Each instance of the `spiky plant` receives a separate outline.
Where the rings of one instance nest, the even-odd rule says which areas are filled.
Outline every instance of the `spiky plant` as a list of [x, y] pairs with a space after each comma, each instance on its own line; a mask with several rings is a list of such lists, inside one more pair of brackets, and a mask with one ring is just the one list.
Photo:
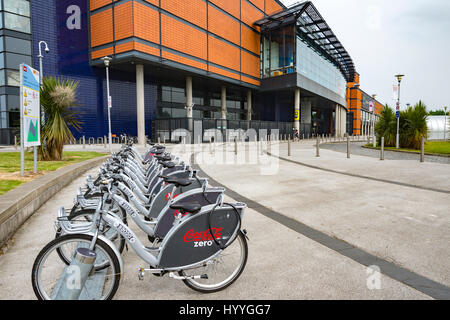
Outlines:
[[427, 119], [428, 114], [426, 109], [426, 105], [420, 100], [414, 107], [409, 106], [407, 110], [401, 112], [400, 118], [401, 126], [401, 145], [405, 148], [420, 149], [421, 145], [421, 139], [426, 138], [428, 134]]
[[72, 108], [77, 106], [76, 93], [78, 82], [72, 80], [52, 77], [48, 77], [43, 80], [43, 87], [41, 91], [40, 101], [45, 113], [45, 122], [41, 129], [41, 139], [43, 143], [39, 151], [42, 160], [62, 160], [64, 144], [74, 138], [69, 127], [71, 127], [78, 131], [80, 128], [81, 123], [78, 119], [76, 111]]
[[375, 127], [375, 131], [379, 141], [377, 142], [380, 144], [381, 137], [385, 137], [385, 146], [395, 146], [396, 142], [396, 119], [395, 114], [392, 108], [391, 108], [386, 104], [383, 109], [381, 113], [378, 121]]

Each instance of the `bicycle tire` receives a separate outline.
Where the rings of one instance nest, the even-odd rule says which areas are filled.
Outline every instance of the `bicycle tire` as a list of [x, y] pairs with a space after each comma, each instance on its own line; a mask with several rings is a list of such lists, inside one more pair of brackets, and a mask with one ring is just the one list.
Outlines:
[[[243, 257], [240, 259], [240, 263], [237, 269], [233, 271], [229, 278], [224, 281], [216, 286], [212, 285], [204, 285], [200, 283], [194, 279], [183, 279], [184, 284], [190, 288], [196, 291], [203, 293], [211, 293], [223, 290], [228, 287], [236, 281], [240, 276], [245, 268], [247, 262], [248, 256], [248, 246], [246, 238], [242, 231], [239, 231], [233, 243], [237, 240], [241, 244], [243, 253]], [[178, 272], [180, 276], [189, 276], [186, 273], [187, 270], [182, 270]]]
[[[40, 278], [40, 266], [42, 263], [44, 258], [51, 254], [51, 250], [55, 248], [59, 244], [72, 240], [88, 241], [88, 242], [92, 241], [93, 236], [85, 234], [71, 234], [69, 235], [63, 235], [54, 239], [50, 242], [40, 251], [33, 264], [31, 277], [33, 290], [36, 296], [40, 300], [49, 300], [49, 295], [44, 293], [39, 280]], [[112, 278], [113, 276], [112, 284], [112, 288], [110, 291], [102, 300], [111, 300], [117, 291], [119, 285], [122, 272], [118, 258], [113, 250], [101, 239], [97, 239], [94, 249], [96, 252], [99, 248], [111, 258], [111, 260], [113, 269]]]

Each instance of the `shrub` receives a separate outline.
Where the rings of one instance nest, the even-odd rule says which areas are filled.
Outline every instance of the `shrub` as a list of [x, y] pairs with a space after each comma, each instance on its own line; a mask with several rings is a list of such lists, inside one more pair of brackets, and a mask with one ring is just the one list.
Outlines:
[[78, 120], [77, 115], [73, 107], [77, 106], [76, 93], [78, 82], [70, 80], [65, 80], [61, 78], [49, 77], [43, 80], [43, 86], [41, 90], [40, 102], [45, 114], [45, 122], [42, 126], [41, 131], [41, 141], [43, 142], [39, 149], [40, 156], [42, 160], [62, 160], [63, 148], [64, 144], [74, 138], [69, 128], [69, 126], [76, 130], [80, 129], [81, 122]]

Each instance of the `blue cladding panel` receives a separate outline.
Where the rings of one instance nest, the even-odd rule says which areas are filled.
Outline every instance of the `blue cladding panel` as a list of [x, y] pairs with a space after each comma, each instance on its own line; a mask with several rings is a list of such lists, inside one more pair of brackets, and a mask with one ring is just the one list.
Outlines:
[[[107, 134], [108, 130], [106, 103], [106, 84], [104, 68], [92, 68], [89, 64], [88, 0], [32, 0], [31, 5], [34, 67], [39, 69], [38, 50], [38, 42], [43, 40], [47, 42], [51, 53], [44, 54], [43, 65], [44, 76], [60, 76], [78, 81], [79, 85], [77, 93], [78, 101], [80, 106], [76, 107], [80, 115], [80, 119], [83, 123], [81, 132], [74, 132], [75, 137], [100, 137]], [[126, 133], [136, 135], [137, 131], [136, 114], [136, 95], [135, 74], [120, 72], [120, 77], [114, 75], [115, 70], [111, 68], [111, 93], [113, 101], [112, 117], [112, 134]], [[156, 85], [149, 82], [145, 84], [146, 132], [149, 136], [151, 120], [156, 116]]]

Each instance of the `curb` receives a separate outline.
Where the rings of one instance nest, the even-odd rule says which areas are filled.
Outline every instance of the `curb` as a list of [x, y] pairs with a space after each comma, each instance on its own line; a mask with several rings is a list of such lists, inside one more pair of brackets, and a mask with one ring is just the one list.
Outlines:
[[[385, 147], [385, 152], [388, 151], [402, 153], [412, 154], [416, 155], [420, 155], [420, 151], [416, 152], [410, 151], [400, 150], [396, 150], [386, 149]], [[441, 157], [446, 158], [450, 158], [450, 155], [445, 154], [429, 153], [424, 153], [424, 155], [431, 156]], [[360, 146], [363, 148], [373, 150], [380, 150], [379, 148], [363, 146]]]
[[46, 201], [76, 178], [88, 170], [97, 166], [104, 162], [109, 156], [104, 156], [88, 160], [58, 169], [47, 174], [37, 179], [21, 185], [14, 189], [0, 196], [0, 248], [4, 246], [13, 235], [27, 219], [35, 213]]

